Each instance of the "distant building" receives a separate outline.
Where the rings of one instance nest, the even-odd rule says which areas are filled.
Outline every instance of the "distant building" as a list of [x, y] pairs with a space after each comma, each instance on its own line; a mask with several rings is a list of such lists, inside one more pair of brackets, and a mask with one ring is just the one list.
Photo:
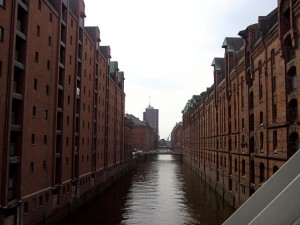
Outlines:
[[126, 118], [129, 118], [133, 123], [133, 147], [134, 151], [140, 150], [143, 151], [147, 151], [151, 150], [155, 148], [155, 141], [156, 135], [157, 137], [156, 130], [146, 121], [142, 121], [140, 120], [136, 117], [130, 114], [129, 116], [127, 113]]
[[182, 122], [179, 122], [178, 124], [177, 122], [171, 133], [171, 148], [175, 150], [181, 151], [183, 146], [182, 147], [183, 135]]
[[144, 113], [143, 114], [143, 121], [148, 121], [149, 123], [156, 131], [157, 136], [156, 137], [155, 147], [157, 147], [157, 145], [159, 137], [159, 111], [158, 109], [154, 109], [149, 103], [149, 106], [146, 108]]
[[150, 104], [145, 110], [145, 112], [143, 114], [143, 121], [148, 121], [154, 129], [156, 129], [157, 133], [158, 133], [159, 127], [159, 111], [158, 109], [154, 109]]

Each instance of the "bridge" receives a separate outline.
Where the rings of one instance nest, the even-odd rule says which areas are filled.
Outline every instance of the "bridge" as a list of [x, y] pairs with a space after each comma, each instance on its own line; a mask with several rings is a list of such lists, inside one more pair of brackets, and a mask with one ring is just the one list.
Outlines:
[[182, 156], [183, 154], [182, 152], [176, 151], [175, 151], [168, 149], [162, 148], [164, 149], [160, 149], [152, 150], [145, 152], [141, 152], [137, 154], [150, 155], [178, 155]]
[[169, 149], [154, 149], [156, 150], [152, 150], [145, 152], [141, 151], [137, 151], [135, 154], [137, 158], [141, 160], [141, 159], [145, 160], [149, 157], [148, 156], [167, 155], [179, 156], [181, 160], [182, 159], [183, 153], [178, 151], [174, 151]]

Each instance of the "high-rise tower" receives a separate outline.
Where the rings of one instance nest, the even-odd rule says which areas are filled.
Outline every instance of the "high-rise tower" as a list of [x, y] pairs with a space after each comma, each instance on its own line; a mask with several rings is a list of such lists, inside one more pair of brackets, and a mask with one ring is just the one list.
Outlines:
[[158, 136], [159, 126], [159, 111], [158, 109], [154, 109], [149, 103], [149, 106], [146, 108], [144, 113], [143, 114], [143, 119], [144, 121], [148, 121], [148, 122], [156, 131]]

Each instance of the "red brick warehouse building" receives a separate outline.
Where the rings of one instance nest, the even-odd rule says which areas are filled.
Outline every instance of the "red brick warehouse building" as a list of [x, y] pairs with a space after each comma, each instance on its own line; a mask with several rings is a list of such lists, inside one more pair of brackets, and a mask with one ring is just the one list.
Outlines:
[[157, 142], [157, 132], [156, 128], [152, 127], [152, 125], [147, 121], [142, 121], [140, 120], [136, 117], [130, 114], [126, 114], [126, 116], [132, 123], [132, 146], [134, 151], [142, 151], [146, 152], [155, 149], [155, 145]]
[[65, 208], [79, 204], [87, 197], [86, 193], [95, 192], [113, 177], [118, 176], [126, 170], [124, 160], [129, 162], [131, 155], [124, 153], [124, 110], [125, 104], [124, 81], [124, 73], [119, 71], [118, 63], [110, 61], [111, 55], [109, 46], [100, 46], [100, 31], [98, 27], [84, 27], [85, 5], [83, 0], [43, 0], [29, 1], [23, 0], [15, 1], [5, 0], [0, 2], [0, 128], [0, 224], [33, 224], [58, 212], [63, 213]]
[[[224, 57], [212, 59], [214, 81], [213, 85], [200, 95], [194, 95], [185, 106], [182, 119], [183, 139], [182, 143], [186, 161], [212, 186], [226, 199], [236, 207], [243, 203], [299, 149], [299, 137], [300, 127], [299, 118], [300, 114], [298, 104], [300, 98], [298, 89], [300, 85], [299, 70], [300, 64], [299, 37], [300, 23], [299, 19], [300, 11], [300, 2], [295, 0], [279, 0], [277, 8], [266, 16], [260, 16], [257, 23], [250, 25], [239, 33], [240, 38], [226, 37], [222, 45], [224, 49]], [[171, 137], [175, 137], [181, 129], [175, 129]]]

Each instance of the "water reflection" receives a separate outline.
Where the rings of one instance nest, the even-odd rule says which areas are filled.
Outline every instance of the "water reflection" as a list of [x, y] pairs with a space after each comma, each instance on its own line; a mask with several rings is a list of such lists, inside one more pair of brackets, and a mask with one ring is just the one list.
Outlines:
[[129, 176], [119, 182], [85, 207], [81, 209], [74, 215], [70, 217], [68, 221], [63, 222], [74, 225], [84, 224], [89, 225], [115, 225], [119, 224], [126, 225], [168, 225], [199, 224], [210, 225], [221, 224], [232, 212], [231, 207], [227, 204], [210, 188], [188, 167], [179, 160], [167, 155], [162, 155], [151, 158], [146, 162], [138, 165], [138, 169]]

